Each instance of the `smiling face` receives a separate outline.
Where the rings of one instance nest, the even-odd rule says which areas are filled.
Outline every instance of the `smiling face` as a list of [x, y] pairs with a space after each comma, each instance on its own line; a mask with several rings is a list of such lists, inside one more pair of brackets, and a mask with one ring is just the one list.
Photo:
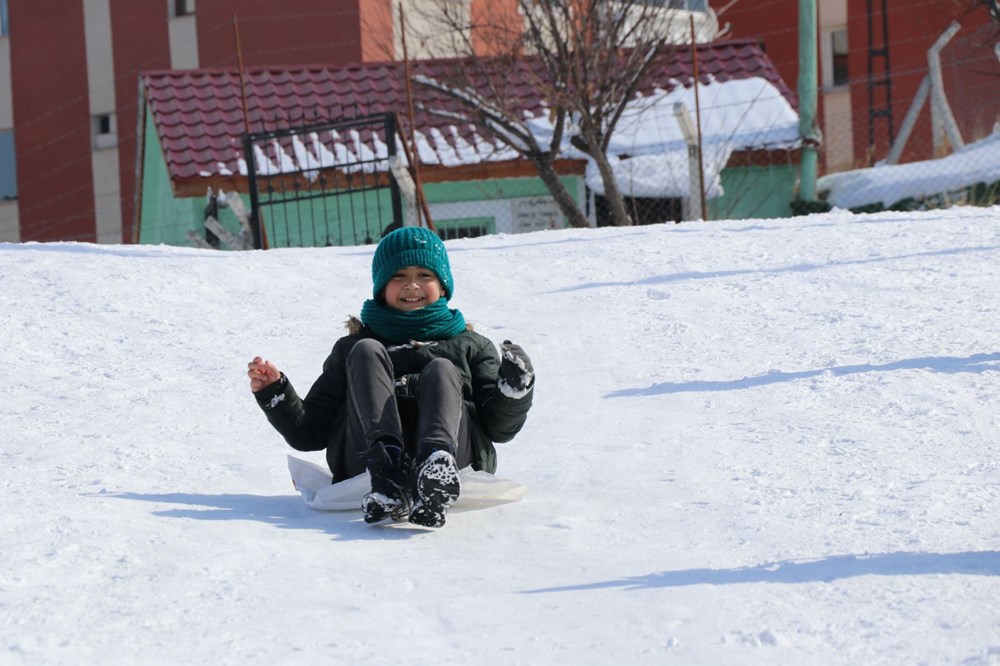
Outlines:
[[400, 311], [413, 311], [431, 305], [443, 296], [443, 288], [437, 276], [432, 270], [417, 266], [408, 266], [394, 273], [384, 288], [384, 296], [387, 305]]

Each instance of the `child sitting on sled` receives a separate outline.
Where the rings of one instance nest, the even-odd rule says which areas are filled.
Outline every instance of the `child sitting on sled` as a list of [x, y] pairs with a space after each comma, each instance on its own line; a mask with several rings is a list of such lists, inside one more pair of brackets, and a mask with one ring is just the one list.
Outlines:
[[459, 470], [467, 466], [493, 473], [497, 465], [494, 443], [510, 441], [522, 427], [532, 402], [534, 379], [533, 365], [520, 346], [504, 341], [499, 355], [493, 343], [467, 326], [461, 311], [447, 307], [455, 289], [445, 246], [434, 232], [420, 227], [402, 227], [382, 238], [372, 260], [373, 298], [363, 304], [360, 319], [348, 319], [348, 334], [337, 341], [305, 399], [300, 398], [285, 375], [268, 361], [256, 356], [249, 364], [250, 388], [267, 418], [294, 450], [306, 451], [324, 450], [335, 482], [369, 471], [372, 489], [361, 502], [365, 521], [373, 524], [386, 518], [405, 519], [422, 526], [439, 527], [445, 523], [447, 510], [460, 494]]

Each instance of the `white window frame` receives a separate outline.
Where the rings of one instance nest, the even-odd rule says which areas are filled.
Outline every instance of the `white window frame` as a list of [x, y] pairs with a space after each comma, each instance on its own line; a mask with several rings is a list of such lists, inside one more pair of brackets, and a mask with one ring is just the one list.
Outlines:
[[196, 0], [167, 0], [168, 4], [168, 17], [172, 19], [187, 16], [194, 15], [196, 10]]
[[838, 54], [834, 49], [837, 35], [843, 35], [843, 57], [848, 59], [849, 53], [849, 47], [848, 32], [846, 27], [831, 30], [829, 35], [831, 52], [831, 86], [838, 87], [849, 85], [850, 78], [849, 67], [847, 71], [847, 76], [845, 80], [840, 82], [836, 81], [836, 58]]
[[[646, 5], [662, 7], [666, 9], [670, 9], [697, 12], [707, 12], [709, 8], [709, 0], [646, 0]], [[699, 5], [693, 8], [692, 5]]]
[[92, 115], [92, 127], [93, 145], [96, 150], [100, 150], [116, 148], [118, 143], [117, 134], [117, 122], [116, 113], [108, 113]]
[[848, 80], [843, 82], [835, 83], [834, 78], [834, 51], [833, 47], [835, 35], [840, 33], [844, 34], [844, 37], [847, 42], [844, 46], [849, 48], [849, 37], [846, 25], [835, 25], [823, 30], [822, 34], [821, 53], [821, 57], [823, 90], [840, 90], [848, 87], [850, 82], [850, 72], [848, 69]]

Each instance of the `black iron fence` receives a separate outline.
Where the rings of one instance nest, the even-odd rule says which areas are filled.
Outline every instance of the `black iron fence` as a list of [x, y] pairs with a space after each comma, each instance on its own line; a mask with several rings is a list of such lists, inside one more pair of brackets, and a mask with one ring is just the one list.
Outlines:
[[348, 120], [246, 135], [243, 141], [250, 195], [250, 223], [255, 247], [309, 247], [376, 243], [386, 231], [403, 223], [403, 205], [399, 186], [389, 169], [397, 150], [395, 114], [378, 114]]

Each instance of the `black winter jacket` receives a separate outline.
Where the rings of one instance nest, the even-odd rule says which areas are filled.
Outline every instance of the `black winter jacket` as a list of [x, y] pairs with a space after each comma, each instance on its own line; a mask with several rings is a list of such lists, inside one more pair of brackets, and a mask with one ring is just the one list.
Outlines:
[[[494, 473], [497, 463], [494, 442], [507, 442], [517, 434], [525, 422], [533, 398], [533, 387], [524, 397], [512, 398], [501, 393], [497, 383], [500, 360], [496, 347], [489, 339], [471, 330], [445, 340], [413, 346], [388, 346], [396, 378], [417, 373], [432, 359], [442, 357], [452, 362], [461, 375], [464, 401], [468, 411], [474, 469]], [[322, 373], [302, 401], [285, 377], [254, 395], [269, 421], [294, 449], [302, 451], [326, 450], [327, 460], [336, 482], [347, 477], [337, 464], [346, 449], [347, 392], [345, 360], [356, 342], [364, 338], [377, 338], [368, 328], [338, 339], [324, 364]]]

